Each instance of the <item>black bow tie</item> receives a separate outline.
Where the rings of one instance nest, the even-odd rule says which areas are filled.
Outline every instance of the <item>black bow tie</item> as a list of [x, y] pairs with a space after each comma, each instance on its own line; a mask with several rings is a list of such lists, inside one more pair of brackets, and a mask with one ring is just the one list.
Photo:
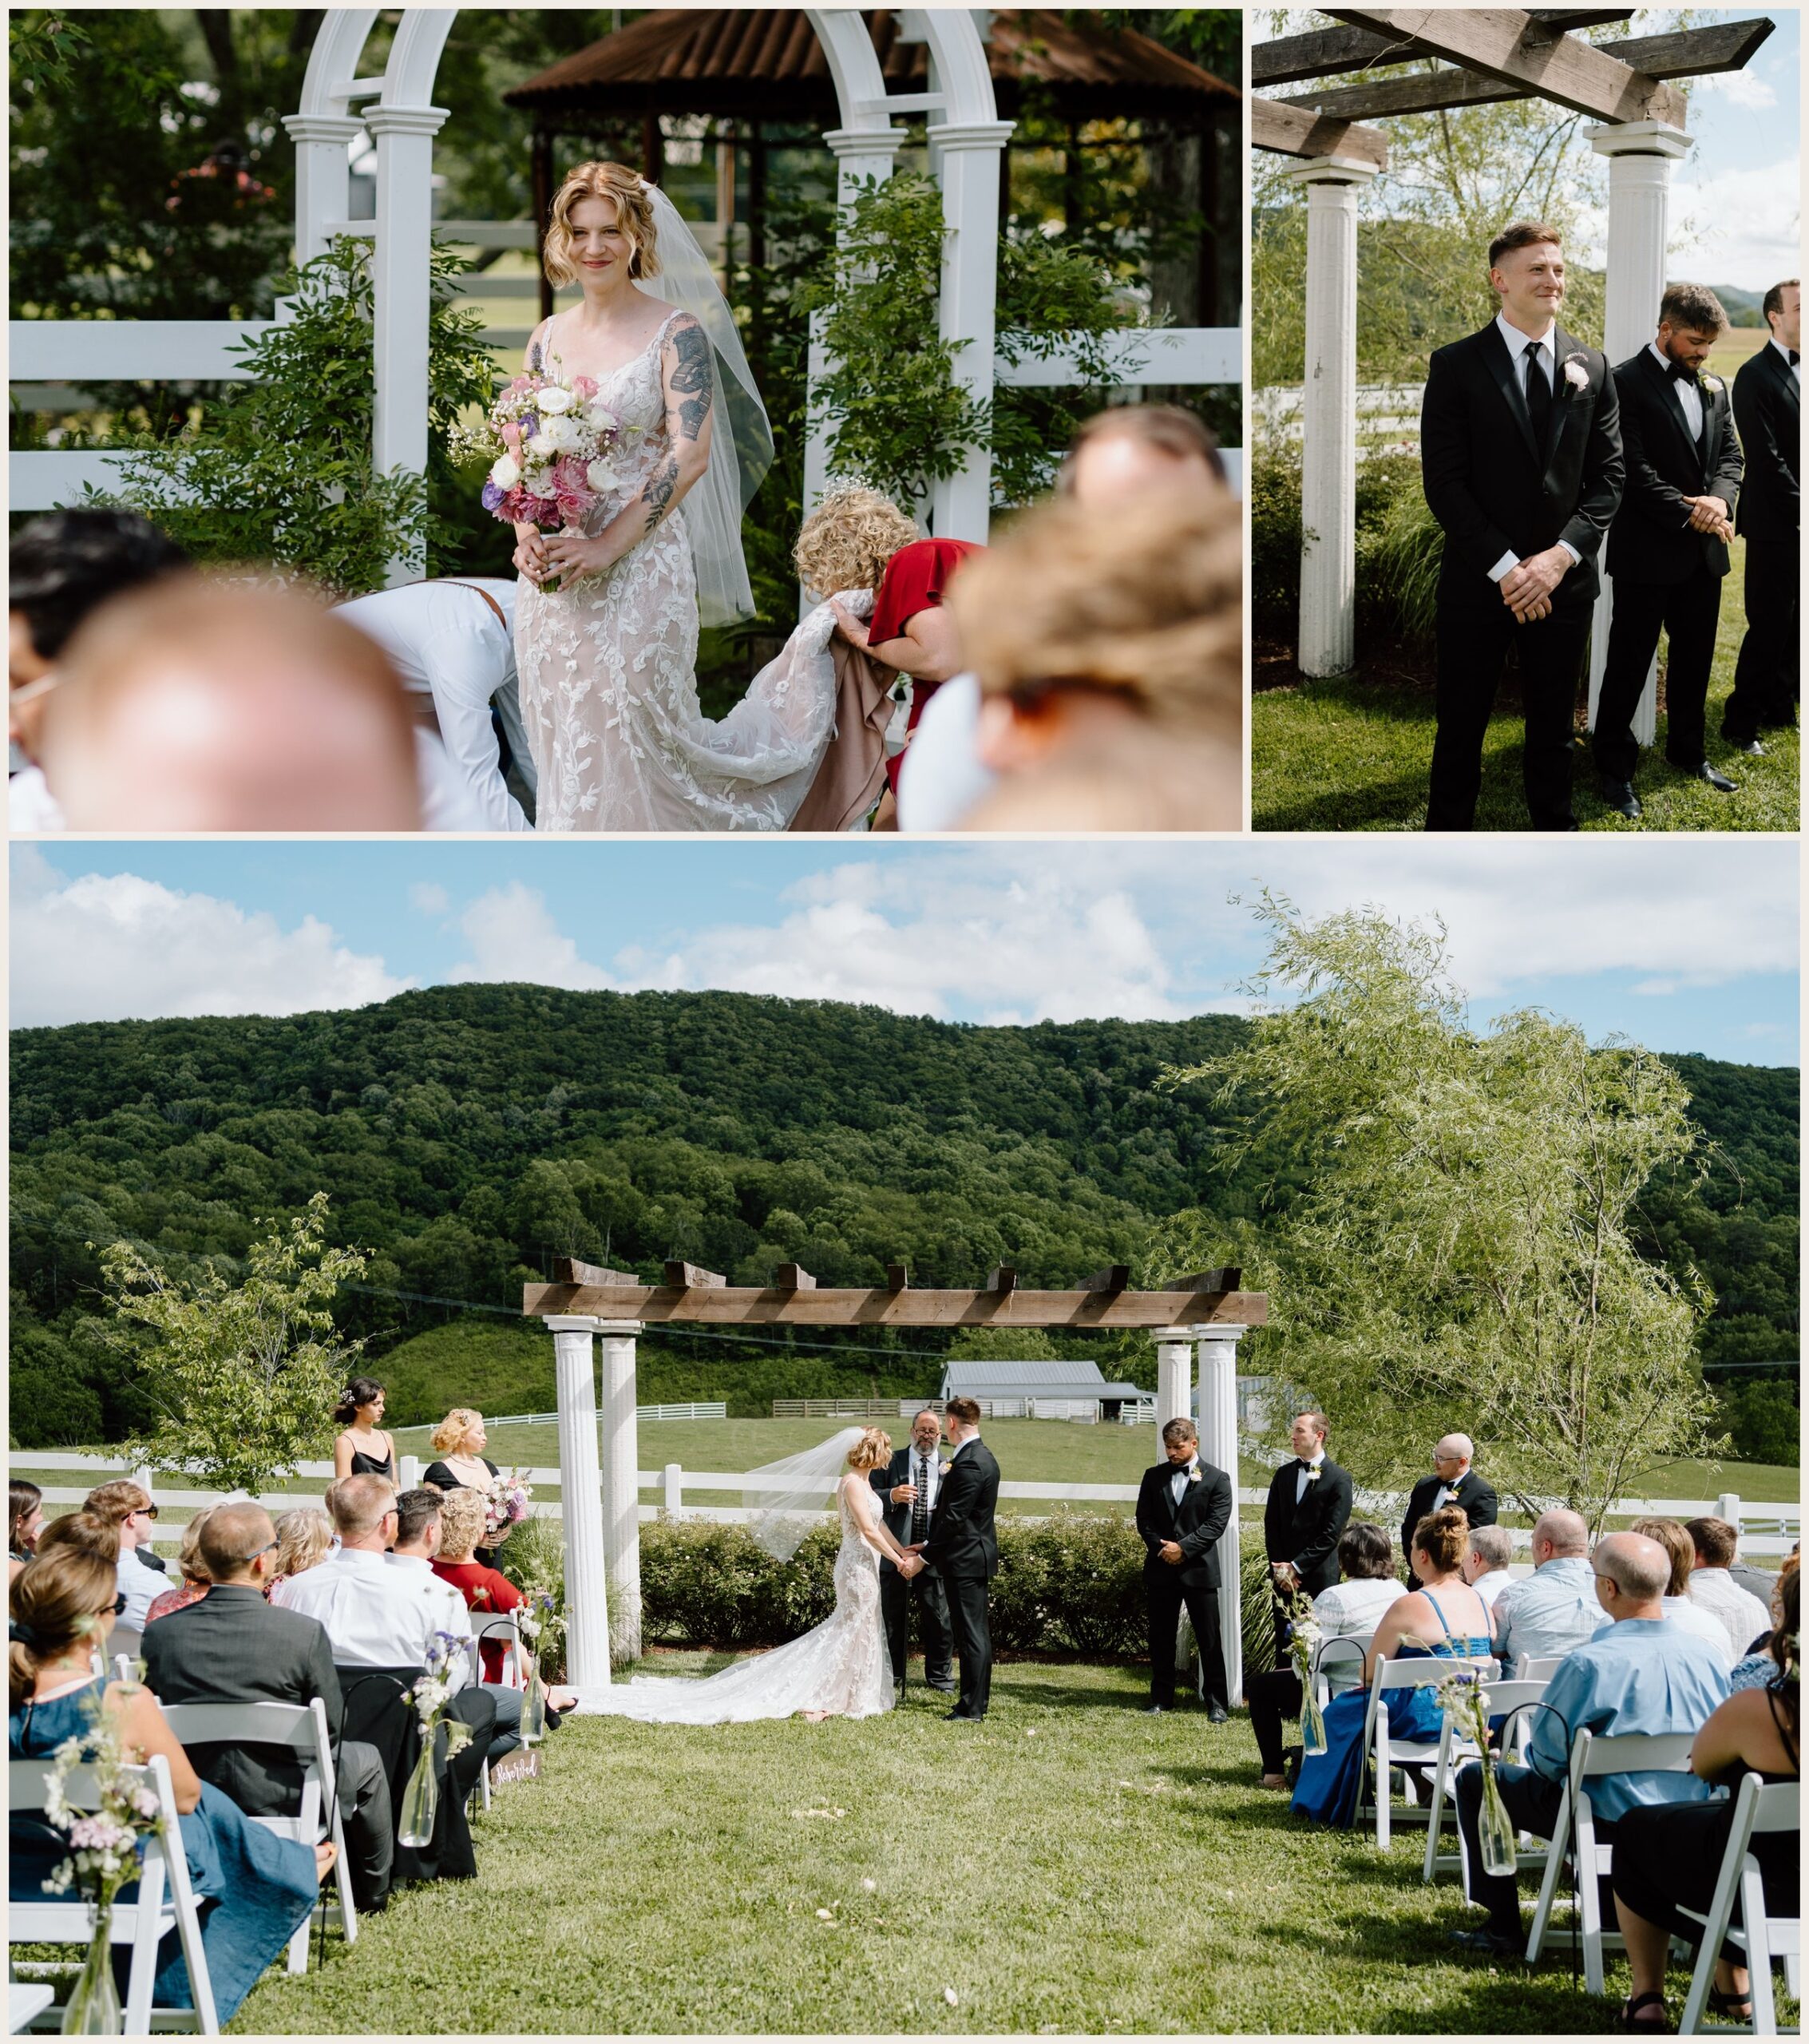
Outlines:
[[1794, 368], [1799, 365], [1799, 352], [1795, 350], [1787, 351], [1790, 365]]
[[1667, 362], [1668, 374], [1674, 380], [1686, 382], [1695, 387], [1699, 384], [1698, 372], [1678, 360], [1672, 359]]

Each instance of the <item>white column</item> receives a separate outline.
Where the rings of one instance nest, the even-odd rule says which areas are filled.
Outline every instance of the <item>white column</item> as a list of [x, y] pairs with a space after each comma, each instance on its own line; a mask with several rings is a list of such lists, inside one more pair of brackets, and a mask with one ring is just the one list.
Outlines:
[[[371, 109], [365, 119], [378, 150], [376, 237], [374, 258], [374, 469], [380, 474], [400, 468], [422, 473], [426, 463], [428, 390], [427, 344], [430, 303], [429, 257], [431, 243], [433, 137], [449, 115], [444, 108], [378, 106]], [[390, 563], [389, 586], [419, 578], [426, 565], [417, 554]]]
[[1217, 1324], [1198, 1327], [1200, 1453], [1202, 1460], [1228, 1472], [1233, 1496], [1231, 1517], [1218, 1547], [1221, 1579], [1218, 1593], [1220, 1632], [1228, 1680], [1229, 1704], [1235, 1708], [1242, 1702], [1241, 1591], [1238, 1492], [1240, 1487], [1236, 1383], [1237, 1343], [1246, 1329], [1243, 1325]]
[[350, 208], [350, 145], [364, 125], [354, 117], [299, 114], [284, 117], [283, 124], [296, 149], [296, 205], [295, 260], [301, 266], [326, 252], [331, 225], [346, 220]]
[[[944, 233], [939, 306], [939, 336], [957, 351], [953, 359], [954, 378], [978, 403], [990, 405], [994, 388], [1000, 152], [1015, 125], [1008, 121], [932, 123], [926, 132], [942, 188]], [[984, 543], [988, 537], [992, 461], [988, 450], [970, 446], [961, 471], [933, 484], [931, 518], [935, 535]]]
[[[1647, 121], [1589, 129], [1592, 147], [1609, 161], [1609, 196], [1604, 350], [1610, 366], [1632, 356], [1653, 337], [1666, 281], [1668, 196], [1672, 165], [1686, 154], [1693, 138], [1665, 124]], [[1605, 565], [1593, 616], [1589, 663], [1589, 724], [1593, 729], [1605, 669], [1612, 614], [1612, 588]], [[1656, 658], [1633, 719], [1633, 735], [1641, 746], [1649, 746], [1656, 736]]]
[[1308, 201], [1301, 517], [1303, 533], [1299, 620], [1298, 665], [1308, 677], [1347, 672], [1354, 664], [1358, 196], [1377, 172], [1374, 165], [1329, 156], [1303, 163], [1284, 174], [1306, 189]]
[[[1154, 1330], [1158, 1363], [1158, 1380], [1155, 1413], [1157, 1438], [1153, 1462], [1159, 1465], [1166, 1457], [1162, 1431], [1170, 1420], [1178, 1418], [1192, 1419], [1192, 1370], [1193, 1351], [1190, 1329], [1172, 1327]], [[1188, 1664], [1181, 1654], [1180, 1639], [1192, 1637], [1184, 1617], [1178, 1623], [1176, 1652], [1177, 1666], [1186, 1671]]]
[[592, 1364], [592, 1336], [597, 1323], [589, 1317], [548, 1317], [544, 1323], [554, 1336], [567, 1616], [567, 1670], [569, 1686], [577, 1689], [608, 1687], [611, 1678], [603, 1519], [598, 1468], [597, 1407]]
[[596, 1324], [602, 1339], [601, 1391], [602, 1509], [605, 1571], [610, 1587], [609, 1631], [612, 1659], [619, 1662], [639, 1658], [642, 1649], [639, 1538], [638, 1432], [636, 1420], [636, 1339], [642, 1328], [636, 1322], [600, 1321]]

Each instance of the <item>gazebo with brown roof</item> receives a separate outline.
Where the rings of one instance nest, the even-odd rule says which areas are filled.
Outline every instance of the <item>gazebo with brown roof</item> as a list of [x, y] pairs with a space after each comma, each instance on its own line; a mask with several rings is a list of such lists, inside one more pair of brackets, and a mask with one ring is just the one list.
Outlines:
[[[749, 231], [753, 258], [761, 259], [767, 150], [800, 145], [795, 137], [772, 139], [762, 130], [804, 127], [820, 133], [839, 119], [836, 87], [818, 38], [804, 11], [673, 8], [651, 13], [503, 93], [505, 102], [532, 116], [532, 191], [536, 219], [544, 224], [553, 192], [553, 146], [560, 136], [591, 134], [606, 125], [640, 122], [642, 174], [657, 180], [664, 171], [661, 116], [704, 116], [732, 125], [733, 146], [749, 151]], [[1238, 120], [1241, 96], [1236, 88], [1137, 31], [1074, 22], [1052, 10], [995, 10], [987, 20], [985, 46], [1000, 117], [1017, 118], [1028, 87], [1067, 124], [1069, 164], [1075, 163], [1086, 122], [1142, 115], [1201, 137], [1202, 208], [1212, 211], [1213, 127]], [[889, 96], [925, 93], [929, 82], [926, 44], [904, 38], [897, 12], [873, 10], [865, 16]], [[1200, 317], [1210, 318], [1214, 291], [1203, 255]], [[1009, 149], [1001, 164], [1000, 215], [1009, 210]], [[541, 317], [552, 311], [552, 289], [542, 275]]]

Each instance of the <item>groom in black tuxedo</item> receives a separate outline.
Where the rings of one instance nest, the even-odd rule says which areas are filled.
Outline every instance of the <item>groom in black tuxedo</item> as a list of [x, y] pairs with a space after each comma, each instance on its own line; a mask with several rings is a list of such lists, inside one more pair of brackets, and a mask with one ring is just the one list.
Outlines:
[[1000, 1478], [998, 1464], [979, 1436], [980, 1405], [969, 1397], [949, 1399], [944, 1411], [947, 1436], [954, 1449], [932, 1517], [927, 1540], [909, 1544], [940, 1577], [946, 1589], [955, 1647], [960, 1665], [959, 1697], [945, 1721], [978, 1721], [984, 1718], [989, 1700], [992, 1654], [988, 1606], [989, 1580], [999, 1570], [995, 1515]]
[[1605, 803], [1632, 821], [1642, 813], [1632, 784], [1639, 750], [1630, 726], [1663, 628], [1668, 635], [1666, 759], [1675, 767], [1728, 794], [1738, 786], [1705, 759], [1705, 707], [1743, 465], [1726, 384], [1702, 369], [1728, 319], [1714, 292], [1698, 285], [1672, 284], [1662, 296], [1656, 339], [1614, 370], [1626, 469], [1625, 489], [1609, 533], [1605, 563], [1613, 583], [1613, 615], [1593, 746]]
[[1445, 536], [1437, 596], [1436, 727], [1427, 819], [1429, 831], [1473, 829], [1486, 729], [1510, 644], [1516, 650], [1525, 723], [1523, 780], [1533, 826], [1542, 830], [1576, 830], [1570, 792], [1571, 729], [1577, 680], [1598, 580], [1596, 557], [1621, 495], [1623, 463], [1616, 390], [1605, 358], [1557, 325], [1566, 275], [1560, 237], [1550, 226], [1522, 220], [1507, 227], [1490, 246], [1490, 279], [1502, 307], [1489, 327], [1432, 354], [1422, 408], [1422, 462], [1425, 501]]
[[[916, 1602], [924, 1642], [925, 1685], [934, 1689], [953, 1694], [951, 1630], [946, 1590], [940, 1576], [928, 1567], [908, 1581], [889, 1559], [882, 1557], [879, 1566], [881, 1608], [895, 1688], [901, 1692], [906, 1684], [910, 1607]], [[925, 1542], [947, 1467], [940, 1460], [942, 1424], [935, 1410], [927, 1408], [915, 1416], [910, 1441], [893, 1452], [889, 1464], [870, 1472], [869, 1483], [881, 1502], [885, 1524], [900, 1545]]]
[[1309, 1411], [1296, 1416], [1291, 1432], [1296, 1458], [1283, 1464], [1272, 1480], [1265, 1511], [1265, 1537], [1273, 1591], [1277, 1667], [1286, 1663], [1289, 1624], [1286, 1605], [1293, 1590], [1301, 1590], [1312, 1598], [1338, 1580], [1337, 1544], [1353, 1509], [1353, 1488], [1350, 1476], [1324, 1454], [1327, 1423], [1323, 1414]]
[[1191, 1619], [1201, 1658], [1208, 1715], [1213, 1723], [1225, 1722], [1229, 1714], [1229, 1689], [1220, 1632], [1217, 1594], [1221, 1578], [1218, 1543], [1230, 1520], [1233, 1501], [1229, 1476], [1198, 1458], [1197, 1431], [1190, 1420], [1177, 1417], [1162, 1429], [1166, 1460], [1144, 1473], [1136, 1510], [1136, 1526], [1146, 1549], [1143, 1570], [1152, 1661], [1150, 1711], [1154, 1713], [1174, 1709], [1177, 1631], [1183, 1602]]
[[1748, 628], [1738, 657], [1734, 687], [1723, 711], [1722, 736], [1749, 755], [1763, 756], [1758, 734], [1762, 727], [1789, 727], [1796, 723], [1799, 684], [1800, 288], [1796, 279], [1773, 286], [1763, 301], [1770, 339], [1742, 365], [1733, 382], [1733, 408], [1747, 465], [1737, 511], [1736, 528], [1746, 543], [1744, 597]]

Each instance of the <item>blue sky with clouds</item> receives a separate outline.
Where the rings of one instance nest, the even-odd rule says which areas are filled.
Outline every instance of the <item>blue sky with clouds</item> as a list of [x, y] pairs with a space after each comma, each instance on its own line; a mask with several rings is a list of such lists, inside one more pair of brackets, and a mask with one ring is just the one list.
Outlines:
[[1096, 1016], [1157, 1018], [1248, 1007], [1245, 987], [1264, 949], [1250, 905], [1266, 885], [1313, 915], [1368, 904], [1402, 919], [1443, 919], [1455, 976], [1478, 1020], [1526, 1004], [1568, 1015], [1597, 1040], [1618, 1032], [1656, 1048], [1766, 1064], [1795, 1064], [1798, 1042], [1798, 853], [1786, 839], [1587, 838], [1557, 844], [1502, 838], [921, 844], [751, 838], [607, 843], [551, 841], [16, 844], [12, 854], [11, 984], [14, 1026], [137, 1016], [291, 1012], [364, 1004], [417, 985], [529, 979], [576, 988], [714, 988], [863, 1002], [956, 1020], [1023, 1023]]

